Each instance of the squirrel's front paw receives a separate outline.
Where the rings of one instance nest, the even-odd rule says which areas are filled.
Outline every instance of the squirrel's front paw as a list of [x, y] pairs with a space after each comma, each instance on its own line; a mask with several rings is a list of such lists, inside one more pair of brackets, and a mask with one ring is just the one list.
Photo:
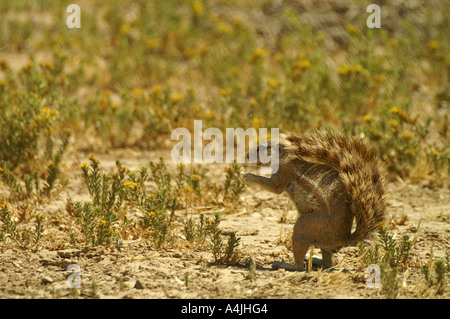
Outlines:
[[254, 176], [256, 175], [249, 173], [247, 173], [243, 175], [243, 178], [246, 184], [252, 183], [254, 180]]

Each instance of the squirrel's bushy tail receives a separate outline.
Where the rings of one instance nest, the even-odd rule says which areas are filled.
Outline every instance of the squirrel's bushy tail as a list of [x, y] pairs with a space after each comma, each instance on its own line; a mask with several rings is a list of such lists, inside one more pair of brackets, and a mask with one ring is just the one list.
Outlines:
[[351, 203], [351, 207], [356, 223], [356, 229], [351, 235], [348, 245], [354, 245], [370, 236], [384, 221], [386, 206], [385, 198], [386, 184], [386, 175], [384, 165], [380, 159], [376, 148], [372, 145], [358, 137], [350, 137], [340, 133], [330, 133], [323, 130], [300, 136], [292, 134], [285, 137], [288, 142], [286, 149], [290, 156], [299, 156], [303, 159], [325, 164], [334, 168], [338, 171], [343, 182], [346, 186]]

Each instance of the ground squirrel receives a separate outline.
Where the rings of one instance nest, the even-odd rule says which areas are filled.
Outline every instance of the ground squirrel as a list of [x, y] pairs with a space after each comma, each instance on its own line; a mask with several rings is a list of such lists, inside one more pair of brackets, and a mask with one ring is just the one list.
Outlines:
[[[386, 178], [384, 166], [375, 147], [358, 137], [350, 137], [340, 133], [330, 133], [321, 130], [301, 136], [293, 134], [281, 135], [279, 139], [279, 169], [268, 178], [249, 173], [245, 174], [244, 178], [247, 183], [259, 185], [265, 189], [277, 194], [286, 191], [296, 206], [299, 216], [293, 230], [292, 241], [295, 263], [294, 265], [281, 262], [274, 263], [273, 267], [291, 270], [303, 270], [305, 255], [311, 245], [321, 249], [322, 257], [321, 266], [331, 267], [333, 263], [333, 253], [345, 246], [352, 246], [367, 238], [383, 223], [386, 206], [385, 200]], [[356, 228], [352, 234], [353, 218], [356, 223]], [[266, 146], [270, 152], [270, 142]], [[258, 151], [260, 145], [254, 150]]]

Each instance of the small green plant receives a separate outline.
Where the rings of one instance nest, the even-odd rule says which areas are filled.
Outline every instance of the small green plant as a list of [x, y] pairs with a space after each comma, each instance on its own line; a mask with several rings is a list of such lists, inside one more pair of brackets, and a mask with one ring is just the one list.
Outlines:
[[209, 228], [210, 245], [210, 249], [213, 255], [215, 264], [228, 264], [233, 261], [234, 256], [235, 252], [235, 248], [239, 245], [240, 238], [236, 237], [234, 232], [230, 233], [227, 244], [225, 247], [222, 238], [222, 231], [218, 228], [221, 220], [220, 213], [216, 212], [213, 220], [208, 220]]
[[403, 235], [401, 240], [398, 244], [389, 233], [386, 227], [381, 227], [379, 233], [381, 240], [382, 247], [384, 250], [385, 254], [382, 259], [383, 262], [388, 264], [393, 267], [407, 267], [407, 261], [410, 255], [411, 243], [408, 235]]
[[73, 299], [78, 299], [80, 294], [79, 290], [75, 287], [71, 288], [70, 287], [69, 296]]
[[16, 221], [12, 216], [9, 204], [4, 203], [0, 205], [0, 220], [1, 224], [0, 233], [0, 241], [6, 241], [8, 237], [21, 248], [24, 249], [32, 248], [37, 250], [38, 244], [42, 237], [44, 232], [44, 225], [45, 215], [39, 213], [34, 216], [34, 226], [33, 230], [25, 229], [20, 232], [20, 222]]
[[183, 191], [184, 187], [186, 183], [186, 169], [184, 164], [183, 163], [179, 163], [177, 166], [176, 185], [176, 195], [179, 196]]
[[192, 218], [189, 218], [185, 224], [184, 227], [184, 232], [185, 236], [188, 241], [193, 241], [196, 237], [197, 236], [196, 231], [195, 223]]
[[35, 225], [34, 236], [32, 245], [36, 248], [38, 244], [43, 235], [44, 231], [44, 225], [45, 215], [38, 213], [35, 217]]
[[236, 203], [239, 199], [241, 194], [245, 191], [246, 185], [242, 177], [242, 171], [240, 165], [235, 162], [225, 170], [226, 175], [224, 189], [225, 195], [224, 193], [224, 198], [230, 199], [232, 203]]
[[225, 263], [228, 263], [232, 261], [235, 256], [234, 257], [235, 251], [235, 249], [239, 246], [240, 238], [241, 237], [236, 237], [236, 234], [233, 232], [231, 232], [228, 239], [226, 249], [224, 253], [224, 257], [223, 259]]
[[440, 294], [441, 296], [444, 292], [446, 287], [447, 273], [447, 269], [446, 262], [441, 259], [434, 261], [434, 264], [430, 259], [430, 262], [422, 266], [421, 270], [425, 280], [426, 286], [429, 289], [433, 289], [435, 294]]
[[[161, 247], [167, 240], [171, 238], [171, 232], [170, 230], [175, 211], [178, 204], [176, 194], [175, 195], [176, 190], [172, 187], [171, 182], [172, 177], [164, 162], [163, 158], [160, 158], [159, 163], [150, 162], [151, 173], [151, 180], [156, 184], [157, 188], [156, 192], [150, 195], [146, 195], [142, 192], [136, 194], [136, 201], [141, 209], [143, 210], [143, 215], [139, 223], [142, 229], [146, 230], [149, 229], [152, 231], [152, 236], [157, 247]], [[141, 169], [141, 183], [146, 179], [146, 171]]]
[[[149, 196], [142, 200], [142, 204], [141, 208], [145, 211], [139, 224], [143, 230], [151, 229], [152, 233], [152, 236], [157, 246], [160, 247], [171, 237], [170, 232], [170, 228], [176, 205], [176, 200], [173, 198], [167, 199], [167, 192], [158, 189], [156, 195]], [[171, 215], [168, 214], [168, 201], [172, 202], [171, 209]]]
[[84, 183], [91, 197], [91, 202], [78, 202], [72, 203], [69, 199], [66, 209], [70, 214], [76, 217], [76, 221], [79, 225], [87, 243], [94, 245], [106, 245], [110, 244], [113, 238], [117, 236], [116, 226], [123, 204], [126, 195], [124, 183], [127, 171], [125, 167], [118, 161], [116, 163], [117, 173], [110, 175], [105, 174], [101, 171], [99, 159], [93, 153], [89, 154], [90, 166], [84, 162], [81, 167], [83, 174]]
[[228, 264], [233, 262], [235, 257], [235, 249], [239, 246], [240, 239], [234, 232], [230, 233], [226, 244], [224, 243], [222, 231], [219, 227], [221, 220], [220, 212], [216, 212], [213, 218], [205, 218], [204, 214], [200, 212], [198, 224], [192, 218], [188, 218], [183, 229], [185, 236], [188, 241], [195, 242], [203, 246], [206, 238], [210, 238], [208, 244], [214, 259], [214, 264]]
[[388, 266], [390, 265], [384, 264], [380, 264], [381, 290], [381, 291], [385, 296], [388, 299], [396, 299], [398, 295], [398, 280], [397, 276], [398, 272], [397, 268], [393, 267]]
[[188, 287], [189, 286], [190, 278], [190, 274], [189, 272], [185, 272], [184, 277], [185, 287]]
[[[0, 70], [6, 79], [0, 80], [0, 109], [2, 115], [0, 121], [0, 179], [9, 187], [12, 199], [19, 201], [27, 199], [34, 195], [38, 197], [43, 196], [49, 197], [56, 183], [60, 173], [60, 164], [65, 153], [72, 133], [61, 124], [66, 116], [66, 108], [69, 103], [64, 94], [62, 94], [63, 89], [57, 85], [56, 77], [60, 70], [54, 65], [50, 63], [36, 63], [32, 59], [15, 75], [7, 63], [2, 60]], [[59, 144], [59, 148], [55, 152], [55, 145]], [[42, 181], [43, 187], [39, 187]]]
[[152, 179], [155, 183], [159, 190], [164, 188], [168, 190], [171, 190], [171, 185], [170, 183], [172, 178], [171, 174], [168, 170], [162, 157], [160, 157], [159, 162], [155, 163], [154, 162], [150, 162], [150, 166], [152, 175]]
[[[8, 163], [4, 161], [0, 163], [0, 178], [9, 188], [13, 200], [23, 200], [31, 198], [35, 196], [38, 198], [42, 196], [50, 197], [52, 189], [53, 190], [58, 180], [60, 173], [60, 165], [65, 151], [68, 145], [71, 132], [67, 130], [63, 133], [61, 140], [61, 145], [55, 155], [53, 152], [53, 137], [48, 136], [46, 158], [44, 167], [46, 167], [45, 171], [40, 172], [34, 168], [26, 168], [26, 165], [22, 165], [22, 170], [28, 171], [22, 174], [13, 173], [10, 169]], [[63, 183], [63, 184], [67, 183], [67, 179], [61, 183]], [[27, 172], [33, 170], [31, 175]]]
[[214, 258], [214, 263], [219, 264], [221, 264], [223, 260], [222, 252], [223, 246], [223, 242], [221, 234], [221, 231], [218, 226], [219, 226], [220, 220], [221, 218], [219, 213], [216, 213], [213, 220], [209, 220], [210, 222], [210, 229], [209, 233], [210, 239], [209, 245], [210, 243], [210, 248]]
[[98, 289], [97, 284], [93, 281], [92, 283], [91, 281], [90, 289], [88, 293], [87, 293], [85, 298], [90, 299], [100, 299], [100, 297], [98, 293]]
[[405, 270], [408, 266], [408, 262], [411, 248], [411, 242], [408, 235], [404, 235], [398, 243], [389, 232], [386, 227], [382, 226], [378, 232], [379, 238], [379, 242], [371, 247], [361, 241], [358, 246], [359, 250], [364, 266], [371, 264], [377, 264], [384, 263], [392, 267], [398, 267]]
[[192, 218], [188, 218], [184, 226], [184, 232], [185, 236], [188, 241], [195, 241], [200, 244], [203, 244], [209, 232], [211, 223], [209, 219], [205, 219], [204, 213], [199, 213], [199, 220], [197, 224]]
[[2, 222], [2, 226], [0, 229], [0, 240], [4, 241], [6, 240], [6, 236], [8, 235], [13, 239], [15, 239], [17, 235], [16, 234], [16, 224], [17, 224], [12, 218], [10, 209], [9, 204], [5, 203], [2, 203], [0, 207], [0, 221]]
[[450, 150], [440, 151], [435, 147], [431, 147], [426, 156], [428, 161], [431, 165], [435, 173], [439, 179], [447, 180], [448, 184], [448, 178], [450, 175]]

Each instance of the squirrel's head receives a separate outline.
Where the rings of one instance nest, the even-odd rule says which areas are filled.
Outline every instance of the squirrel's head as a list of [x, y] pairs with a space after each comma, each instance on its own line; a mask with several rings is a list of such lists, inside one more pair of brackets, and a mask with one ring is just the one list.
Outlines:
[[275, 173], [278, 169], [280, 161], [282, 161], [286, 154], [287, 147], [286, 146], [286, 138], [282, 135], [275, 139], [273, 138], [265, 140], [259, 141], [256, 146], [250, 148], [249, 152], [246, 155], [246, 162], [250, 164], [256, 164], [257, 167], [262, 168], [266, 168], [270, 167], [272, 169], [272, 173]]

